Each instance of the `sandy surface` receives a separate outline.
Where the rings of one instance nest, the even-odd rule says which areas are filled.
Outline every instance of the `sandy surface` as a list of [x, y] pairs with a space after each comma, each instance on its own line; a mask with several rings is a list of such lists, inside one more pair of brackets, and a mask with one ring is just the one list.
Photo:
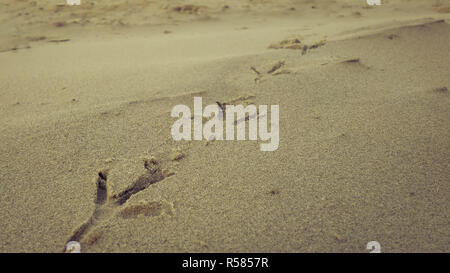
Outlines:
[[[450, 252], [449, 200], [450, 72], [450, 1], [385, 1], [382, 6], [368, 7], [363, 0], [330, 1], [326, 0], [220, 0], [152, 1], [148, 0], [82, 1], [81, 6], [67, 6], [64, 1], [3, 0], [0, 4], [0, 252], [63, 252], [68, 240], [81, 241], [82, 252], [366, 252], [367, 241], [379, 241], [383, 252]], [[260, 141], [173, 141], [170, 131], [175, 119], [169, 115], [176, 104], [193, 106], [193, 96], [202, 96], [204, 105], [250, 97], [244, 102], [259, 105], [280, 105], [280, 146], [275, 152], [262, 152], [259, 148]]]

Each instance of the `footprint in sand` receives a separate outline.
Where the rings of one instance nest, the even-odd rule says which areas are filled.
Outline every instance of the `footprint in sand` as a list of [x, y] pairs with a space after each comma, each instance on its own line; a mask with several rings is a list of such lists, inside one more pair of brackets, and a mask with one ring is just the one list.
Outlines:
[[448, 88], [445, 86], [441, 86], [443, 87], [439, 87], [432, 89], [433, 92], [438, 93], [448, 93]]
[[[244, 96], [240, 96], [236, 98], [223, 102], [215, 101], [222, 112], [223, 115], [226, 119], [226, 106], [228, 105], [234, 105], [232, 106], [241, 105], [246, 108], [249, 105], [255, 105], [254, 101], [252, 100], [256, 97], [253, 95], [248, 95]], [[244, 118], [239, 119], [235, 119], [234, 124], [235, 126], [241, 123], [241, 122], [245, 122], [262, 116], [257, 112], [254, 114], [250, 115], [247, 111]], [[209, 139], [206, 143], [207, 146], [210, 142], [214, 141], [214, 139]]]
[[[70, 242], [80, 242], [84, 244], [91, 245], [98, 241], [102, 233], [100, 228], [103, 224], [116, 215], [125, 219], [138, 217], [140, 215], [153, 217], [165, 214], [172, 215], [174, 210], [172, 203], [164, 201], [160, 201], [142, 202], [138, 204], [134, 204], [126, 205], [126, 202], [134, 195], [146, 189], [151, 185], [157, 183], [174, 174], [173, 172], [166, 170], [162, 170], [160, 165], [154, 158], [144, 159], [144, 173], [139, 176], [132, 184], [123, 190], [116, 194], [112, 194], [112, 188], [108, 179], [108, 170], [103, 170], [98, 173], [95, 179], [96, 190], [96, 196], [94, 200], [96, 207], [91, 217], [76, 230], [69, 239], [65, 245], [68, 246]], [[68, 251], [66, 246], [64, 253]]]
[[218, 106], [225, 115], [227, 105], [242, 105], [245, 107], [249, 105], [253, 105], [253, 99], [256, 97], [253, 95], [243, 95], [245, 96], [240, 96], [236, 98], [223, 102], [216, 101], [216, 102]]
[[371, 69], [371, 66], [369, 66], [363, 63], [360, 58], [348, 58], [346, 59], [337, 61], [338, 65], [344, 65], [349, 68], [352, 67], [356, 68], [365, 69], [363, 70]]
[[172, 9], [174, 11], [178, 13], [185, 14], [195, 14], [197, 15], [205, 11], [208, 8], [205, 6], [201, 6], [189, 4], [187, 4], [185, 5], [177, 6]]
[[296, 37], [292, 38], [289, 38], [276, 43], [274, 43], [268, 46], [269, 49], [287, 49], [298, 50], [302, 50], [302, 55], [305, 55], [309, 50], [318, 48], [325, 45], [327, 43], [327, 39], [325, 38], [321, 40], [315, 42], [311, 44], [306, 44], [302, 42], [300, 38]]
[[391, 34], [386, 37], [390, 40], [391, 40], [399, 38], [399, 35], [395, 34]]
[[289, 74], [293, 72], [291, 69], [284, 68], [286, 63], [285, 60], [281, 60], [269, 65], [271, 67], [268, 69], [266, 73], [261, 72], [253, 66], [249, 67], [251, 68], [249, 69], [255, 73], [257, 77], [254, 79], [255, 83], [260, 83], [266, 74], [274, 76], [284, 74]]

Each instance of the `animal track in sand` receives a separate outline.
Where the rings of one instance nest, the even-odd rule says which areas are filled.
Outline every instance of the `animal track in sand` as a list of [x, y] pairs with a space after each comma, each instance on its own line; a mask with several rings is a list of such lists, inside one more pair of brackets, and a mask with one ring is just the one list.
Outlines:
[[205, 6], [200, 6], [189, 4], [185, 4], [187, 5], [177, 6], [172, 9], [172, 10], [179, 13], [196, 14], [198, 14], [202, 12], [208, 8]]
[[302, 50], [302, 55], [306, 54], [309, 50], [318, 48], [326, 44], [327, 43], [327, 39], [325, 38], [321, 40], [308, 45], [308, 44], [303, 43], [300, 39], [301, 38], [297, 38], [293, 37], [295, 38], [289, 38], [276, 43], [274, 43], [268, 46], [269, 49], [285, 49]]
[[[256, 97], [253, 95], [249, 95], [245, 96], [240, 96], [238, 97], [225, 102], [221, 102], [217, 101], [216, 102], [223, 114], [225, 119], [226, 119], [226, 106], [229, 105], [243, 105], [241, 106], [246, 107], [249, 105], [255, 105], [254, 101], [252, 100]], [[247, 112], [246, 112], [244, 117], [240, 119], [236, 119], [234, 122], [235, 126], [242, 122], [244, 122], [248, 121], [257, 117], [261, 117], [261, 116], [257, 111], [255, 114], [251, 115]], [[207, 141], [206, 145], [207, 145], [215, 139], [211, 139]]]
[[94, 244], [101, 236], [100, 226], [113, 217], [117, 215], [125, 219], [136, 217], [140, 215], [155, 217], [164, 214], [172, 215], [174, 210], [171, 203], [164, 201], [159, 201], [143, 202], [136, 204], [124, 205], [132, 196], [146, 189], [151, 185], [161, 181], [170, 176], [174, 175], [174, 173], [166, 170], [162, 170], [160, 165], [154, 158], [149, 159], [144, 159], [144, 164], [145, 172], [141, 175], [127, 188], [116, 194], [112, 194], [110, 182], [108, 182], [108, 170], [99, 171], [95, 179], [96, 191], [96, 196], [94, 200], [95, 206], [93, 214], [87, 221], [77, 228], [67, 242], [74, 241], [90, 245]]
[[163, 173], [156, 160], [152, 159], [144, 160], [144, 166], [147, 172], [143, 174], [130, 186], [123, 191], [118, 194], [114, 195], [113, 194], [113, 198], [117, 204], [121, 205], [125, 203], [131, 196], [145, 189], [152, 184], [159, 182], [164, 179]]
[[99, 172], [98, 175], [98, 177], [96, 181], [97, 192], [97, 196], [95, 202], [97, 204], [104, 204], [107, 198], [107, 174], [104, 172]]
[[240, 96], [236, 98], [223, 102], [216, 101], [217, 104], [225, 115], [226, 107], [228, 105], [237, 105], [239, 104], [244, 106], [245, 107], [249, 105], [254, 104], [252, 100], [256, 97], [253, 95], [247, 95], [245, 96]]
[[448, 88], [445, 86], [441, 87], [440, 87], [432, 89], [433, 92], [438, 93], [448, 93]]
[[346, 59], [340, 62], [343, 63], [360, 63], [360, 59], [358, 58], [353, 58], [349, 59]]
[[395, 34], [391, 34], [386, 37], [390, 40], [391, 40], [399, 38], [399, 35]]
[[283, 59], [282, 61], [278, 61], [277, 63], [273, 65], [271, 69], [266, 73], [271, 74], [272, 74], [279, 70], [279, 69], [285, 65], [285, 61]]
[[344, 65], [350, 68], [350, 67], [366, 69], [371, 69], [371, 66], [369, 66], [363, 63], [360, 58], [349, 58], [345, 59], [337, 61], [338, 64], [340, 65]]
[[253, 66], [250, 67], [250, 71], [251, 70], [258, 76], [254, 79], [255, 83], [257, 83], [261, 82], [265, 75], [266, 74], [274, 76], [284, 74], [289, 74], [293, 72], [292, 70], [284, 68], [286, 63], [285, 60], [280, 60], [275, 63], [271, 64], [269, 69], [268, 69], [266, 73], [261, 72]]
[[52, 39], [54, 40], [50, 40], [47, 42], [56, 43], [61, 43], [70, 41], [70, 39]]

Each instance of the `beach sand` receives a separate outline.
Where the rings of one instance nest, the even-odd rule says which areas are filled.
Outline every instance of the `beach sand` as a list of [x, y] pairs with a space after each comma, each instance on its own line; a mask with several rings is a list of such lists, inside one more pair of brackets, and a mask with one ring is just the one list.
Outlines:
[[[80, 6], [67, 6], [65, 1], [2, 0], [0, 9], [0, 252], [64, 252], [67, 241], [80, 241], [82, 252], [370, 252], [366, 248], [368, 241], [379, 241], [382, 252], [450, 252], [450, 170], [449, 165], [450, 107], [450, 1], [384, 1], [382, 6], [369, 6], [362, 0], [333, 1], [329, 0], [194, 0], [178, 1], [148, 0], [82, 1]], [[195, 96], [202, 97], [204, 105], [225, 102], [279, 105], [280, 142], [277, 151], [261, 152], [260, 141], [174, 141], [170, 132], [175, 119], [170, 116], [174, 105], [185, 104], [192, 108]]]

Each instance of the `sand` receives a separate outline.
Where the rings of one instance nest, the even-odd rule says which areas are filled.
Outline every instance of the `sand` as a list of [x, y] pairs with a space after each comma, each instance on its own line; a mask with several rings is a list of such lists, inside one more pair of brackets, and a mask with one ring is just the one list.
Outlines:
[[[82, 0], [81, 6], [68, 7], [64, 1], [3, 0], [0, 7], [0, 252], [63, 252], [68, 241], [80, 241], [82, 252], [369, 252], [366, 248], [368, 241], [379, 241], [382, 252], [450, 252], [449, 208], [450, 62], [450, 1], [384, 1], [382, 6], [369, 7], [362, 1], [216, 0], [156, 1], [136, 0], [94, 1]], [[280, 142], [277, 151], [260, 152], [260, 141], [173, 141], [170, 131], [175, 119], [169, 114], [176, 104], [192, 106], [194, 96], [201, 96], [205, 105], [221, 102], [244, 102], [259, 105], [279, 105]]]

